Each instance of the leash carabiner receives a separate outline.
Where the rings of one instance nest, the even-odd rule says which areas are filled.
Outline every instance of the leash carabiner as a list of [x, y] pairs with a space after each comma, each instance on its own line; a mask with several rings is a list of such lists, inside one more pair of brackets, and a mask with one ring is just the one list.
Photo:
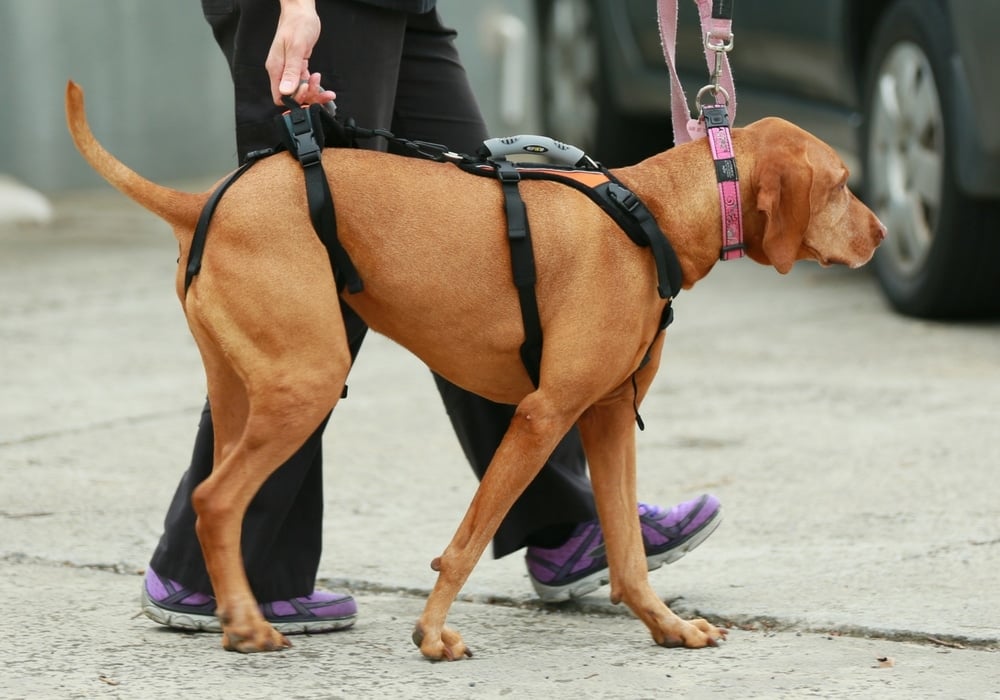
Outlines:
[[716, 35], [711, 32], [705, 32], [704, 47], [706, 51], [714, 52], [714, 67], [710, 76], [711, 82], [700, 89], [696, 96], [696, 102], [700, 110], [705, 104], [702, 97], [710, 92], [717, 98], [714, 104], [720, 104], [717, 97], [721, 94], [724, 100], [722, 104], [729, 105], [730, 99], [729, 93], [721, 84], [726, 54], [732, 51], [734, 44], [734, 35], [731, 31], [726, 35]]

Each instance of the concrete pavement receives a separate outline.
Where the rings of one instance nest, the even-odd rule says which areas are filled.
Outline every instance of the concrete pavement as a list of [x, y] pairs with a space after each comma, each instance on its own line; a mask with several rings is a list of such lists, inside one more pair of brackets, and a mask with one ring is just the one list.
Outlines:
[[427, 664], [409, 641], [410, 629], [434, 580], [427, 563], [444, 548], [475, 488], [425, 368], [384, 338], [369, 337], [327, 436], [325, 552], [319, 573], [325, 584], [354, 591], [361, 607], [360, 623], [350, 632], [299, 639], [287, 653], [246, 657], [222, 652], [216, 636], [175, 634], [136, 616], [141, 572], [160, 532], [163, 512], [189, 454], [204, 391], [202, 369], [172, 290], [176, 247], [166, 225], [105, 190], [57, 198], [55, 223], [47, 227], [0, 226], [0, 387], [0, 592], [7, 643], [0, 669], [0, 697], [410, 697], [696, 697], [723, 692], [736, 697], [1000, 697], [1000, 508], [994, 470], [1000, 459], [995, 407], [1000, 404], [1000, 323], [934, 325], [889, 313], [868, 274], [801, 264], [786, 278], [746, 260], [719, 266], [709, 278], [679, 298], [660, 376], [642, 410], [647, 429], [639, 435], [640, 498], [665, 505], [709, 490], [721, 496], [726, 520], [705, 546], [652, 576], [653, 585], [680, 615], [702, 614], [734, 629], [724, 648], [701, 651], [659, 649], [628, 612], [607, 603], [605, 589], [580, 603], [546, 609], [533, 598], [520, 555], [479, 563], [450, 618], [477, 654], [459, 664]]

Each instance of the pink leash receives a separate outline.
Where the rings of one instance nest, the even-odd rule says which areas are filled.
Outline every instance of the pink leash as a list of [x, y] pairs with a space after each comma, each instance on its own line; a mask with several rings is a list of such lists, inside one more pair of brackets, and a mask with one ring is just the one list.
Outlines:
[[[678, 8], [676, 0], [657, 0], [658, 21], [664, 55], [671, 78], [671, 113], [675, 144], [686, 143], [704, 137], [708, 138], [716, 168], [722, 217], [722, 245], [720, 258], [724, 261], [744, 257], [742, 217], [738, 178], [730, 128], [735, 119], [736, 109], [736, 96], [728, 56], [733, 46], [732, 19], [733, 0], [695, 0], [698, 7], [704, 41], [706, 62], [712, 82], [699, 90], [696, 99], [701, 112], [699, 119], [693, 119], [675, 65]], [[710, 93], [715, 99], [714, 104], [708, 104], [705, 100]]]

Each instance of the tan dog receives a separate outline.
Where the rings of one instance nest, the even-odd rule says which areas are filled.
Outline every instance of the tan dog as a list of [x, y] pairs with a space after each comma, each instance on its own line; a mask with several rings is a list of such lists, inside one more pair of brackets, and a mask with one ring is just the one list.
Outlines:
[[[431, 567], [440, 573], [413, 635], [423, 655], [431, 659], [458, 659], [471, 654], [459, 634], [444, 625], [449, 608], [513, 502], [538, 472], [557, 442], [576, 423], [580, 428], [607, 548], [612, 600], [625, 602], [661, 646], [714, 646], [726, 633], [704, 620], [684, 621], [671, 612], [650, 587], [636, 508], [634, 402], [642, 400], [657, 370], [664, 336], [657, 329], [666, 301], [658, 297], [653, 256], [630, 241], [607, 215], [575, 189], [549, 181], [522, 181], [521, 192], [529, 213], [538, 274], [537, 293], [545, 341], [540, 386], [535, 389], [518, 355], [525, 334], [511, 271], [501, 192], [497, 180], [472, 176], [451, 165], [360, 150], [328, 149], [322, 157], [336, 205], [340, 238], [364, 280], [364, 293], [343, 297], [373, 329], [401, 343], [449, 381], [494, 401], [517, 405], [516, 414], [450, 544]], [[291, 646], [262, 616], [249, 587], [241, 562], [240, 539], [243, 511], [266, 478], [298, 448], [336, 404], [350, 368], [348, 347], [327, 255], [310, 222], [300, 165], [287, 153], [262, 160], [233, 185], [219, 205], [210, 228], [201, 271], [185, 296], [184, 272], [193, 230], [208, 194], [187, 194], [148, 182], [115, 159], [95, 140], [86, 121], [81, 90], [71, 82], [67, 90], [68, 124], [79, 151], [109, 183], [172, 225], [181, 249], [176, 290], [204, 362], [216, 436], [213, 474], [194, 492], [197, 530], [215, 593], [225, 648], [248, 652]], [[785, 274], [801, 258], [858, 267], [869, 260], [886, 231], [877, 218], [846, 189], [848, 171], [831, 148], [788, 122], [770, 118], [734, 132], [748, 256]], [[647, 204], [680, 257], [686, 288], [703, 278], [719, 260], [721, 219], [713, 162], [705, 140], [674, 149], [614, 173]], [[638, 368], [654, 338], [650, 363]]]

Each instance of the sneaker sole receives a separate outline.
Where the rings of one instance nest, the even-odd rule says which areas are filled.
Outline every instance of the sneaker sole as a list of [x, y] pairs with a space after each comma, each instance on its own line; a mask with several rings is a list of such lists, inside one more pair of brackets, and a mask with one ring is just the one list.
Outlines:
[[[609, 569], [605, 567], [585, 577], [571, 583], [560, 586], [549, 586], [531, 579], [536, 592], [541, 600], [546, 603], [563, 602], [585, 596], [610, 583]], [[675, 547], [661, 553], [647, 557], [648, 571], [653, 571], [667, 564], [672, 564], [700, 545], [711, 535], [722, 521], [722, 511], [721, 506], [709, 520], [686, 540]]]
[[[150, 619], [162, 625], [175, 629], [192, 632], [222, 633], [221, 623], [215, 615], [200, 615], [170, 610], [156, 604], [149, 596], [147, 591], [143, 588], [141, 598], [141, 611]], [[284, 635], [314, 634], [342, 630], [352, 627], [356, 621], [356, 615], [342, 618], [321, 620], [311, 622], [283, 622], [269, 621], [276, 630]]]

